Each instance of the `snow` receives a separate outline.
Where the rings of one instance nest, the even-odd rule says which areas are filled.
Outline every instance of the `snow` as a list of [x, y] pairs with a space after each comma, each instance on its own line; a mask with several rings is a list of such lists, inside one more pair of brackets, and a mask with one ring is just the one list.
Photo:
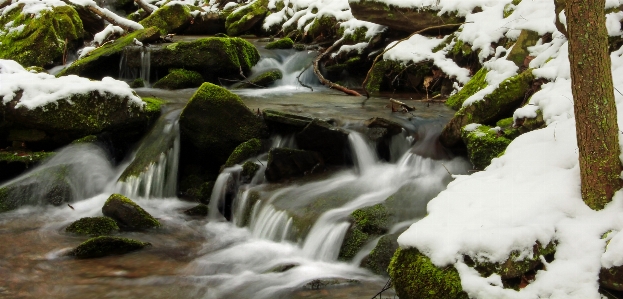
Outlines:
[[477, 129], [477, 128], [481, 126], [481, 124], [473, 123], [467, 125], [462, 129], [467, 132], [471, 132]]
[[35, 19], [39, 17], [42, 11], [51, 11], [54, 7], [58, 7], [68, 5], [60, 0], [12, 0], [11, 4], [0, 10], [1, 14], [4, 15], [16, 8], [23, 5], [22, 12], [24, 14], [34, 15]]
[[33, 73], [26, 71], [23, 67], [13, 60], [0, 60], [0, 97], [4, 106], [14, 99], [21, 90], [22, 94], [15, 108], [24, 107], [28, 109], [32, 109], [50, 104], [69, 97], [75, 94], [84, 94], [92, 92], [97, 92], [102, 95], [107, 94], [113, 94], [117, 96], [129, 99], [128, 105], [134, 105], [143, 106], [144, 103], [125, 82], [106, 77], [99, 81], [94, 81], [73, 75], [56, 78], [55, 76], [44, 73]]
[[107, 9], [98, 6], [95, 1], [91, 0], [68, 0], [74, 4], [85, 7], [95, 7], [103, 13], [107, 17], [113, 20], [118, 24], [136, 30], [144, 29], [143, 26], [138, 23], [122, 17]]
[[109, 24], [105, 29], [95, 35], [93, 41], [95, 44], [100, 45], [111, 35], [113, 34], [117, 34], [121, 35], [125, 32], [121, 27], [112, 25], [113, 24]]
[[77, 55], [78, 53], [79, 57], [78, 59], [82, 58], [88, 55], [88, 53], [89, 53], [96, 49], [96, 47], [85, 47], [81, 49], [79, 49]]

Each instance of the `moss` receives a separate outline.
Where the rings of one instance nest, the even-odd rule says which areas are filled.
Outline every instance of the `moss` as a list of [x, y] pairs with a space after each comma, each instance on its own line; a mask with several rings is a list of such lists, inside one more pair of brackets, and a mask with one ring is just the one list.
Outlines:
[[198, 72], [182, 69], [171, 69], [167, 75], [158, 81], [153, 85], [153, 88], [167, 89], [172, 90], [177, 89], [197, 87], [201, 85], [204, 81], [202, 76]]
[[199, 205], [184, 211], [184, 214], [191, 216], [203, 216], [203, 217], [207, 216], [209, 212], [209, 208], [207, 205], [203, 204], [199, 204]]
[[92, 143], [98, 141], [98, 137], [95, 135], [87, 135], [87, 136], [77, 139], [72, 142], [72, 144], [79, 144]]
[[94, 258], [106, 256], [123, 254], [141, 249], [152, 244], [126, 238], [113, 237], [107, 236], [100, 236], [88, 240], [81, 244], [69, 254], [79, 258]]
[[307, 35], [314, 39], [322, 35], [323, 36], [329, 38], [337, 35], [337, 21], [335, 17], [323, 16], [314, 19], [312, 24], [307, 31]]
[[467, 147], [468, 157], [474, 166], [475, 169], [483, 169], [489, 165], [492, 159], [498, 157], [506, 148], [510, 144], [511, 140], [502, 135], [499, 134], [494, 130], [487, 126], [480, 126], [471, 132], [463, 130], [462, 138]]
[[230, 167], [243, 162], [248, 159], [256, 156], [260, 153], [262, 148], [262, 144], [260, 140], [256, 138], [254, 138], [242, 143], [236, 147], [227, 160], [224, 167]]
[[422, 254], [416, 248], [405, 249], [399, 248], [394, 254], [389, 266], [388, 271], [393, 283], [397, 295], [401, 298], [436, 299], [468, 299], [467, 295], [462, 289], [460, 277], [456, 269], [452, 265], [441, 269], [432, 264], [429, 258]]
[[388, 219], [388, 215], [386, 207], [382, 204], [378, 204], [373, 206], [357, 209], [351, 213], [351, 218], [353, 223], [345, 238], [339, 254], [339, 259], [347, 261], [352, 259], [366, 242], [370, 241], [375, 236], [383, 234], [387, 231]]
[[227, 16], [225, 24], [228, 36], [236, 36], [240, 35], [249, 30], [256, 24], [260, 22], [265, 16], [268, 12], [268, 0], [257, 0], [252, 3], [241, 9], [239, 9], [232, 13]]
[[22, 163], [28, 165], [34, 164], [51, 157], [56, 154], [53, 152], [35, 152], [15, 150], [14, 151], [6, 150], [2, 150], [0, 153], [0, 162], [13, 163]]
[[153, 97], [145, 97], [141, 99], [146, 103], [144, 110], [145, 111], [149, 113], [160, 112], [161, 110], [162, 105], [166, 103], [165, 101], [159, 98]]
[[531, 257], [521, 258], [522, 256], [521, 252], [515, 251], [511, 252], [507, 260], [501, 263], [479, 262], [468, 261], [468, 264], [476, 269], [483, 277], [487, 277], [495, 273], [499, 275], [504, 279], [515, 278], [519, 277], [531, 270], [541, 263], [540, 256], [549, 256], [554, 254], [556, 249], [555, 243], [551, 242], [546, 246], [544, 247], [537, 242], [532, 249], [533, 253]]
[[188, 5], [175, 4], [173, 5], [164, 5], [155, 11], [145, 19], [139, 22], [145, 28], [153, 27], [154, 26], [158, 28], [161, 35], [165, 35], [168, 33], [174, 33], [184, 26], [189, 24], [193, 18], [191, 14], [191, 10]]
[[25, 71], [26, 70], [32, 73], [49, 73], [43, 67], [35, 66], [31, 66], [29, 67], [25, 67]]
[[452, 35], [449, 35], [438, 45], [432, 49], [432, 52], [435, 53], [440, 51], [446, 48], [452, 41], [456, 39], [456, 35], [454, 34], [450, 34]]
[[377, 244], [374, 248], [364, 260], [362, 266], [372, 271], [373, 273], [381, 275], [388, 275], [387, 270], [391, 259], [398, 247], [397, 239], [398, 235], [394, 234], [392, 235], [386, 235], [382, 237], [378, 240]]
[[242, 169], [241, 176], [244, 177], [248, 178], [250, 180], [256, 173], [260, 168], [260, 166], [256, 163], [249, 161], [248, 161], [243, 164]]
[[293, 47], [294, 43], [291, 38], [286, 37], [270, 43], [265, 46], [266, 49], [290, 49]]
[[358, 227], [355, 226], [350, 229], [345, 237], [344, 241], [340, 249], [338, 259], [344, 261], [350, 261], [359, 251], [365, 244], [365, 243], [369, 241], [371, 237], [370, 235], [364, 232]]
[[9, 11], [4, 11], [0, 18], [0, 28], [10, 29], [5, 27], [7, 23], [12, 22], [12, 28], [24, 25], [23, 29], [0, 34], [0, 58], [14, 60], [25, 66], [37, 66], [41, 67], [52, 64], [52, 62], [61, 62], [64, 53], [74, 48], [74, 42], [82, 39], [84, 32], [82, 22], [75, 10], [69, 6], [61, 6], [39, 12], [38, 17], [33, 18], [32, 14], [22, 14], [22, 4]]
[[514, 122], [513, 117], [510, 117], [499, 120], [496, 124], [496, 126], [498, 126], [503, 129], [506, 128], [512, 127], [513, 123]]
[[[120, 225], [132, 228], [139, 229], [156, 228], [161, 227], [161, 223], [138, 205], [128, 198], [120, 194], [112, 194], [107, 200], [102, 210], [105, 216], [108, 216], [116, 220]], [[133, 211], [128, 213], [128, 208]], [[123, 216], [122, 220], [119, 216]]]
[[73, 222], [66, 228], [66, 232], [85, 235], [94, 235], [92, 236], [108, 235], [119, 230], [117, 223], [111, 218], [107, 217], [85, 217]]
[[277, 80], [282, 78], [282, 74], [280, 70], [271, 70], [260, 74], [260, 75], [249, 80], [249, 83], [244, 83], [236, 88], [248, 88], [267, 87], [274, 83]]
[[130, 13], [127, 17], [128, 19], [133, 21], [135, 22], [139, 22], [146, 18], [149, 14], [147, 13], [141, 8], [134, 12]]
[[520, 68], [524, 66], [525, 59], [529, 54], [528, 47], [534, 46], [536, 44], [540, 37], [538, 33], [534, 31], [526, 30], [522, 30], [520, 35], [506, 59], [514, 62]]
[[3, 187], [1, 188], [0, 189], [0, 213], [6, 212], [15, 209], [16, 207], [9, 198], [9, 190], [7, 187]]
[[134, 39], [141, 41], [155, 38], [155, 37], [159, 36], [159, 29], [156, 27], [152, 27], [146, 29], [138, 30], [121, 37], [112, 43], [106, 44], [92, 51], [87, 55], [77, 60], [68, 67], [57, 74], [57, 77], [73, 74], [87, 77], [95, 79], [100, 79], [103, 77], [101, 68], [109, 68], [109, 63], [119, 63], [119, 56], [114, 56], [120, 54], [126, 46], [132, 45]]
[[343, 35], [344, 40], [345, 43], [350, 44], [354, 44], [364, 42], [368, 42], [369, 38], [366, 38], [366, 34], [368, 30], [367, 27], [357, 27], [352, 33], [344, 34], [343, 34], [343, 30], [344, 29], [340, 28], [340, 32], [338, 32], [338, 35]]
[[467, 44], [461, 40], [457, 39], [455, 39], [455, 43], [451, 50], [448, 52], [454, 55], [468, 56], [468, 55], [472, 54], [473, 51], [471, 47]]
[[465, 100], [479, 91], [483, 89], [487, 86], [486, 77], [488, 70], [484, 67], [479, 70], [461, 90], [457, 93], [449, 97], [445, 104], [455, 110], [459, 110], [462, 106]]
[[399, 62], [388, 60], [382, 60], [375, 64], [371, 72], [370, 77], [366, 85], [366, 89], [370, 92], [380, 92], [381, 88], [385, 75], [392, 72], [401, 71], [402, 68]]
[[141, 88], [146, 86], [144, 80], [141, 78], [137, 78], [130, 83], [130, 87], [133, 88]]

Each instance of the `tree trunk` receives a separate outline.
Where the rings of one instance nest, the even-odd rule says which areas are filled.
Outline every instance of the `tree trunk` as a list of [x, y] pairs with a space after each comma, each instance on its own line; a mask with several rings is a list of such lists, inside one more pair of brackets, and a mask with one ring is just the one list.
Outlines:
[[569, 44], [569, 56], [571, 71], [572, 91], [575, 103], [574, 108], [576, 123], [576, 130], [581, 176], [581, 190], [583, 199], [590, 208], [597, 210], [601, 209], [612, 199], [613, 193], [623, 186], [620, 176], [623, 169], [619, 157], [620, 152], [618, 137], [617, 113], [615, 103], [611, 67], [611, 62], [608, 50], [608, 39], [605, 23], [605, 0], [566, 0], [567, 27]]

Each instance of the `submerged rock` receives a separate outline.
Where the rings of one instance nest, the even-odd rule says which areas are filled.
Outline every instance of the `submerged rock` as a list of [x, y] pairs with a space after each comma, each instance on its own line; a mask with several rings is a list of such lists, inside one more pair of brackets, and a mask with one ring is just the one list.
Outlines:
[[269, 151], [267, 166], [265, 174], [267, 181], [276, 181], [315, 172], [322, 171], [324, 170], [324, 161], [318, 153], [312, 151], [308, 151], [284, 148], [274, 148]]
[[172, 69], [166, 76], [156, 82], [152, 87], [156, 88], [172, 90], [179, 89], [196, 87], [200, 86], [204, 81], [202, 76], [198, 72], [181, 69]]
[[324, 121], [318, 119], [314, 119], [299, 133], [295, 136], [297, 144], [301, 149], [313, 151], [320, 153], [324, 161], [328, 164], [341, 165], [346, 164], [350, 161], [347, 159], [348, 153], [348, 132], [342, 129], [336, 127]]
[[184, 214], [191, 216], [200, 216], [204, 217], [208, 216], [209, 208], [207, 205], [203, 204], [200, 204], [192, 208], [188, 209], [184, 211]]
[[92, 236], [108, 235], [113, 233], [119, 230], [117, 223], [111, 218], [107, 217], [85, 217], [71, 223], [65, 230], [66, 232], [85, 235], [94, 235]]
[[48, 10], [42, 10], [35, 16], [30, 13], [22, 13], [23, 4], [14, 7], [10, 10], [5, 10], [0, 17], [0, 27], [7, 31], [0, 35], [0, 58], [14, 60], [25, 66], [49, 66], [62, 63], [64, 54], [75, 49], [81, 45], [81, 41], [84, 34], [83, 25], [75, 9], [68, 5], [52, 7]]
[[268, 87], [278, 80], [282, 78], [282, 73], [278, 70], [270, 70], [248, 79], [248, 82], [244, 82], [235, 88], [249, 88]]
[[274, 110], [267, 109], [262, 111], [263, 118], [269, 128], [271, 133], [275, 133], [284, 135], [301, 132], [313, 119], [308, 117], [276, 111]]
[[102, 209], [103, 214], [113, 219], [118, 223], [120, 228], [126, 230], [142, 230], [160, 227], [161, 225], [158, 220], [157, 220], [138, 205], [128, 198], [120, 194], [112, 194], [108, 199]]
[[119, 255], [139, 250], [151, 245], [150, 243], [143, 242], [126, 238], [104, 236], [100, 236], [88, 240], [81, 244], [68, 254], [80, 258], [95, 258], [113, 255]]
[[161, 35], [165, 35], [169, 33], [178, 33], [182, 31], [191, 24], [193, 18], [190, 7], [187, 5], [179, 3], [175, 3], [168, 5], [164, 5], [156, 10], [150, 15], [138, 23], [140, 23], [144, 28], [149, 28], [153, 26], [157, 27]]

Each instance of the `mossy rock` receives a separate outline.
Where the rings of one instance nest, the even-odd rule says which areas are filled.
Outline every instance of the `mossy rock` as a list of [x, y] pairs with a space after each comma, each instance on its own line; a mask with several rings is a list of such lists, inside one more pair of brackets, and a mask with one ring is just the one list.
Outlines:
[[313, 119], [308, 117], [267, 109], [262, 111], [263, 117], [271, 133], [275, 133], [284, 135], [301, 132], [307, 125], [311, 123]]
[[515, 122], [515, 127], [516, 125], [518, 131], [522, 134], [531, 131], [543, 128], [546, 126], [545, 120], [544, 122], [542, 111], [540, 109], [535, 112], [537, 113], [536, 117], [532, 118], [518, 118]]
[[540, 37], [538, 33], [534, 31], [524, 29], [521, 32], [511, 51], [507, 56], [506, 60], [512, 61], [520, 68], [524, 67], [525, 60], [529, 55], [528, 47], [535, 46]]
[[229, 14], [226, 19], [225, 25], [228, 36], [238, 36], [252, 29], [257, 24], [261, 24], [268, 11], [268, 0], [256, 0], [240, 9], [238, 9], [233, 13]]
[[554, 255], [556, 248], [555, 243], [551, 242], [547, 245], [543, 246], [537, 242], [532, 249], [533, 253], [531, 257], [523, 258], [519, 261], [521, 254], [515, 251], [510, 254], [508, 259], [502, 263], [480, 262], [472, 261], [471, 258], [467, 257], [468, 265], [474, 267], [483, 277], [487, 277], [495, 273], [501, 276], [502, 279], [518, 278], [529, 271], [533, 270], [536, 266], [541, 264], [540, 256], [550, 256]]
[[267, 49], [289, 49], [293, 48], [294, 42], [289, 38], [287, 37], [271, 42], [264, 47]]
[[241, 177], [241, 181], [246, 182], [250, 182], [260, 168], [260, 167], [261, 166], [254, 162], [248, 161], [242, 165]]
[[429, 258], [424, 255], [414, 248], [405, 249], [399, 248], [394, 254], [388, 268], [388, 271], [391, 278], [397, 295], [401, 298], [434, 299], [469, 299], [468, 295], [462, 290], [461, 281], [457, 270], [451, 265], [440, 269], [431, 262]]
[[267, 129], [261, 118], [255, 115], [242, 101], [239, 97], [226, 89], [210, 83], [204, 83], [194, 94], [182, 112], [179, 120], [182, 146], [182, 163], [201, 164], [209, 173], [217, 173], [220, 168], [227, 160], [230, 155], [238, 145], [251, 139], [267, 137]]
[[208, 216], [209, 208], [207, 205], [203, 204], [200, 204], [192, 208], [185, 210], [184, 213], [185, 214], [189, 216], [193, 216], [204, 217]]
[[[50, 10], [42, 10], [37, 17], [22, 13], [23, 4], [9, 11], [4, 11], [0, 17], [0, 28], [4, 28], [8, 32], [0, 35], [0, 58], [14, 60], [23, 65], [44, 67], [62, 62], [63, 54], [77, 48], [84, 34], [83, 25], [78, 13], [70, 6], [60, 6], [54, 7]], [[23, 25], [22, 30], [9, 30]], [[9, 22], [11, 27], [6, 27]]]
[[335, 17], [323, 15], [323, 16], [315, 18], [306, 33], [307, 38], [313, 40], [319, 37], [329, 38], [336, 37], [339, 28], [337, 19]]
[[193, 71], [182, 69], [172, 69], [166, 76], [156, 82], [152, 87], [156, 88], [172, 90], [179, 89], [196, 87], [200, 86], [204, 81], [200, 73]]
[[486, 76], [489, 71], [483, 67], [476, 73], [460, 91], [453, 95], [448, 98], [445, 103], [446, 105], [455, 110], [459, 110], [462, 106], [465, 100], [473, 95], [477, 92], [483, 89], [487, 86]]
[[151, 27], [149, 28], [135, 31], [124, 36], [116, 40], [112, 43], [106, 44], [92, 51], [87, 55], [79, 59], [73, 63], [67, 68], [61, 71], [57, 76], [76, 75], [99, 80], [106, 76], [115, 77], [119, 76], [119, 62], [125, 47], [133, 45], [133, 40], [136, 39], [144, 43], [157, 40], [161, 37], [158, 27]]
[[76, 139], [105, 132], [112, 133], [113, 139], [119, 141], [136, 141], [140, 136], [159, 115], [161, 110], [155, 110], [149, 103], [145, 106], [131, 102], [130, 98], [107, 93], [101, 94], [97, 91], [87, 92], [83, 94], [75, 94], [46, 105], [30, 109], [24, 106], [15, 108], [22, 96], [22, 92], [18, 90], [18, 95], [12, 100], [0, 105], [0, 114], [4, 116], [3, 124], [4, 130], [10, 131], [29, 130], [38, 133], [27, 136], [16, 131], [12, 138], [18, 141], [26, 141], [29, 145], [36, 146], [49, 150], [68, 144]]
[[100, 236], [88, 240], [81, 244], [70, 252], [70, 255], [80, 258], [95, 258], [113, 255], [120, 255], [139, 250], [151, 245], [150, 243], [143, 242], [126, 238], [104, 236]]
[[258, 138], [253, 138], [238, 145], [231, 154], [224, 165], [225, 168], [235, 166], [233, 165], [239, 164], [250, 158], [257, 156], [261, 152], [262, 148], [262, 143]]
[[376, 274], [385, 276], [389, 276], [387, 269], [395, 252], [399, 247], [397, 240], [399, 234], [393, 234], [389, 235], [385, 235], [378, 240], [377, 244], [374, 248], [369, 254], [362, 262], [360, 266], [369, 270]]
[[107, 217], [85, 217], [71, 223], [65, 230], [67, 232], [76, 234], [97, 236], [104, 235], [108, 235], [113, 233], [119, 230], [117, 223], [111, 218]]
[[351, 214], [351, 218], [352, 224], [344, 239], [338, 258], [346, 261], [351, 260], [368, 241], [372, 240], [375, 236], [379, 236], [385, 233], [388, 229], [388, 218], [389, 216], [386, 207], [382, 204], [376, 204], [376, 205], [355, 210]]
[[468, 131], [463, 128], [462, 138], [467, 147], [468, 158], [475, 168], [481, 170], [485, 168], [490, 164], [492, 159], [498, 157], [505, 151], [506, 147], [510, 144], [511, 140], [507, 138], [496, 130], [486, 126], [482, 125], [472, 131]]
[[143, 79], [141, 78], [137, 78], [130, 83], [130, 87], [133, 88], [141, 88], [146, 87], [146, 85]]
[[268, 87], [278, 80], [282, 78], [282, 74], [280, 70], [270, 70], [251, 78], [246, 82], [235, 87], [238, 88], [249, 88]]
[[189, 26], [193, 18], [190, 7], [187, 5], [177, 3], [170, 5], [164, 5], [147, 17], [139, 22], [144, 28], [149, 28], [154, 26], [158, 28], [161, 35], [165, 35], [169, 33], [179, 33]]
[[522, 134], [518, 128], [514, 126], [514, 122], [513, 117], [509, 117], [500, 120], [496, 123], [496, 127], [499, 127], [503, 136], [511, 140]]
[[268, 156], [267, 167], [265, 173], [266, 179], [273, 182], [294, 177], [316, 172], [324, 171], [324, 162], [321, 156], [317, 152], [293, 149], [285, 148], [274, 148], [269, 151]]
[[149, 16], [150, 15], [141, 8], [136, 11], [129, 14], [128, 13], [127, 19], [131, 20], [135, 22], [139, 22], [143, 20]]
[[51, 157], [55, 155], [55, 152], [33, 152], [25, 150], [21, 150], [0, 150], [0, 166], [4, 163], [8, 164], [12, 163], [16, 163], [23, 164], [27, 168], [42, 161]]
[[324, 121], [317, 119], [313, 119], [303, 130], [295, 135], [296, 142], [299, 147], [304, 150], [314, 151], [320, 153], [326, 164], [343, 165], [349, 163], [348, 156], [349, 156], [348, 139], [348, 132], [340, 128], [334, 126]]
[[102, 209], [103, 214], [115, 220], [121, 229], [126, 230], [143, 230], [160, 227], [161, 225], [158, 220], [157, 220], [138, 205], [128, 198], [120, 194], [112, 194], [107, 200]]
[[440, 141], [445, 147], [452, 148], [461, 147], [462, 142], [461, 135], [461, 131], [464, 126], [473, 123], [478, 123], [488, 125], [494, 124], [499, 120], [508, 116], [525, 100], [525, 96], [530, 90], [534, 76], [531, 68], [519, 74], [509, 78], [500, 83], [499, 87], [479, 101], [474, 102], [467, 106], [461, 108], [443, 129], [440, 137]]
[[[370, 73], [370, 77], [366, 83], [366, 88], [368, 92], [375, 93], [385, 90], [395, 90], [409, 85], [413, 88], [419, 88], [423, 81], [425, 76], [431, 73], [432, 62], [424, 62], [411, 66], [405, 66], [402, 62], [391, 60], [381, 60], [375, 64]], [[404, 80], [399, 80], [405, 85], [394, 85], [398, 80], [393, 80], [399, 75], [404, 76]], [[409, 68], [406, 71], [405, 68]]]

